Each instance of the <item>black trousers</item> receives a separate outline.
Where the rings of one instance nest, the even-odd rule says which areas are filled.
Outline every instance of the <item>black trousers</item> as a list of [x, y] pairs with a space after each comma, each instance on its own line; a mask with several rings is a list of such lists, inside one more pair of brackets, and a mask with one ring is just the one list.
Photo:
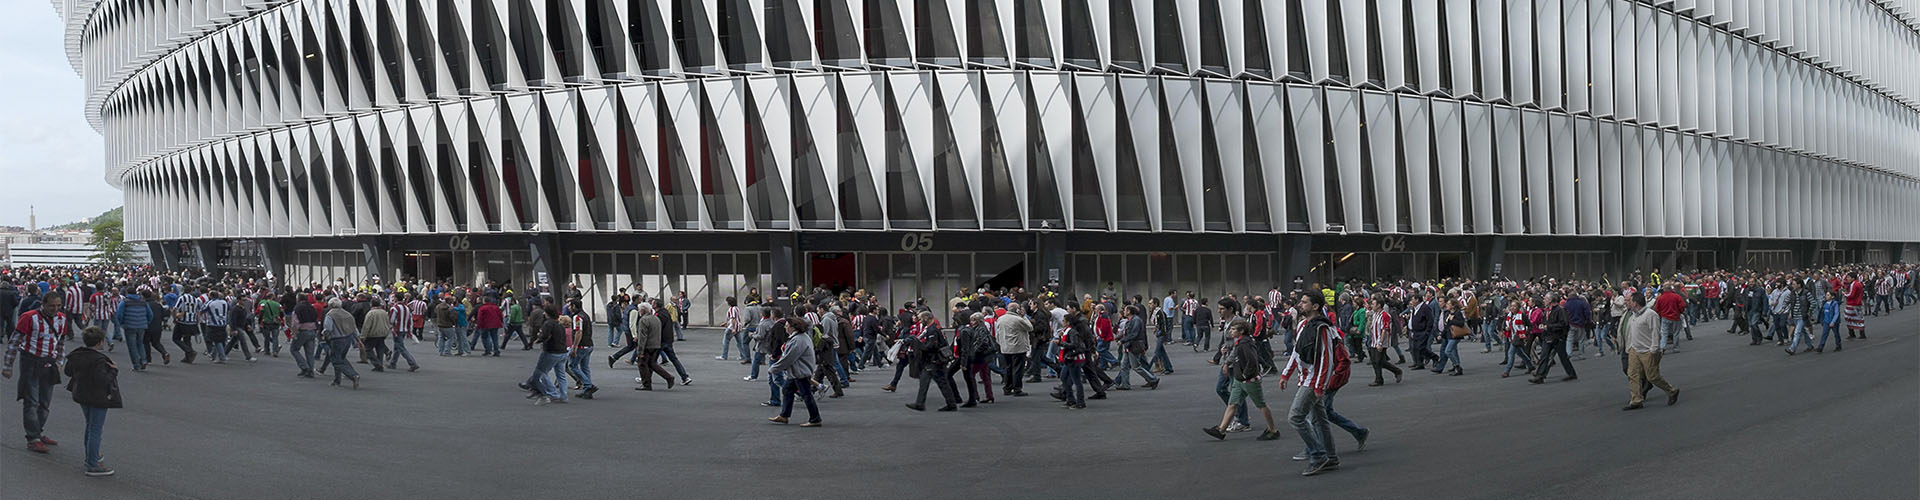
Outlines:
[[1578, 376], [1572, 364], [1571, 364], [1564, 339], [1542, 339], [1535, 344], [1544, 344], [1541, 348], [1541, 355], [1537, 361], [1536, 366], [1535, 379], [1543, 379], [1548, 375], [1554, 365], [1555, 355], [1569, 377]]
[[1022, 392], [1028, 360], [1028, 355], [1023, 353], [1006, 354], [1002, 353], [1002, 366], [1005, 371], [1003, 378], [1003, 393]]
[[194, 352], [193, 345], [193, 339], [201, 334], [201, 327], [197, 324], [176, 324], [173, 335], [173, 342], [181, 349], [183, 353], [190, 354]]
[[1375, 373], [1375, 383], [1384, 383], [1383, 370], [1390, 371], [1398, 376], [1403, 373], [1401, 369], [1394, 365], [1388, 362], [1385, 349], [1377, 349], [1369, 348], [1371, 355], [1370, 363]]
[[1423, 366], [1428, 362], [1437, 358], [1431, 349], [1433, 337], [1432, 333], [1416, 333], [1411, 336], [1409, 350], [1412, 351], [1413, 365], [1417, 367]]
[[947, 407], [959, 404], [958, 391], [955, 382], [951, 377], [952, 371], [943, 366], [928, 366], [921, 370], [919, 388], [915, 401], [916, 406], [925, 406], [929, 385], [937, 385]]

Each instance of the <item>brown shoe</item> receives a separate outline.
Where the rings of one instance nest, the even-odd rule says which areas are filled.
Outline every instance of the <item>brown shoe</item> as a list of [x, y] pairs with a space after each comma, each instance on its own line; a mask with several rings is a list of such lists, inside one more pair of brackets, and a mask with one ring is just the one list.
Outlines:
[[800, 427], [819, 427], [823, 424], [820, 422], [807, 422], [800, 425]]
[[896, 388], [896, 387], [892, 385], [889, 385], [882, 387], [882, 390], [886, 392], [895, 392]]
[[784, 424], [789, 422], [788, 417], [780, 416], [775, 416], [767, 419], [771, 422]]

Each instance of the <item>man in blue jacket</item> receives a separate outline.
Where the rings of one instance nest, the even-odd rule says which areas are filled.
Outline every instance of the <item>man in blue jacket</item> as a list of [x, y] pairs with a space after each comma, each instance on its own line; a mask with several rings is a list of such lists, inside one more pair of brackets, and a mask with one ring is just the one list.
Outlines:
[[145, 333], [150, 323], [154, 320], [151, 316], [151, 309], [139, 293], [127, 292], [115, 311], [113, 317], [120, 328], [125, 334], [131, 364], [133, 371], [144, 371], [149, 361], [147, 354], [146, 337]]
[[1592, 331], [1594, 324], [1591, 306], [1584, 298], [1577, 294], [1571, 294], [1562, 302], [1569, 315], [1569, 324], [1571, 331], [1568, 340], [1577, 359], [1585, 359], [1581, 353], [1581, 341], [1586, 338]]

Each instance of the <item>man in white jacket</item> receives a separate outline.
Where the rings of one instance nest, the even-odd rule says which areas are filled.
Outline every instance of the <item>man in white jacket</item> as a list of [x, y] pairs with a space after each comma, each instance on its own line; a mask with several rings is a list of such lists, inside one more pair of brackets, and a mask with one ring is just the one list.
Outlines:
[[1003, 377], [1003, 393], [1018, 397], [1026, 396], [1023, 390], [1024, 376], [1028, 355], [1031, 349], [1030, 334], [1033, 325], [1024, 317], [1022, 307], [1018, 304], [1008, 304], [1005, 313], [995, 321], [994, 332], [1002, 358], [1002, 366], [1007, 376]]
[[1636, 410], [1642, 408], [1645, 400], [1645, 393], [1649, 384], [1660, 388], [1668, 394], [1667, 405], [1677, 403], [1679, 392], [1661, 376], [1659, 364], [1661, 360], [1659, 329], [1659, 314], [1647, 307], [1645, 295], [1634, 293], [1629, 299], [1630, 306], [1622, 321], [1621, 330], [1627, 353], [1627, 372], [1631, 397], [1629, 404], [1621, 410]]

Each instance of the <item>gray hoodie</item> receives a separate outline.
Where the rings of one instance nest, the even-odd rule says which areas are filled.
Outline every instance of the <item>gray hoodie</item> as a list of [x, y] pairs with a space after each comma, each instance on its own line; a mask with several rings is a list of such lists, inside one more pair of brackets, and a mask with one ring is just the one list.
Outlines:
[[773, 374], [781, 374], [790, 380], [812, 378], [815, 368], [815, 357], [812, 336], [803, 333], [794, 335], [788, 339], [782, 350], [780, 358], [774, 362], [770, 370]]

